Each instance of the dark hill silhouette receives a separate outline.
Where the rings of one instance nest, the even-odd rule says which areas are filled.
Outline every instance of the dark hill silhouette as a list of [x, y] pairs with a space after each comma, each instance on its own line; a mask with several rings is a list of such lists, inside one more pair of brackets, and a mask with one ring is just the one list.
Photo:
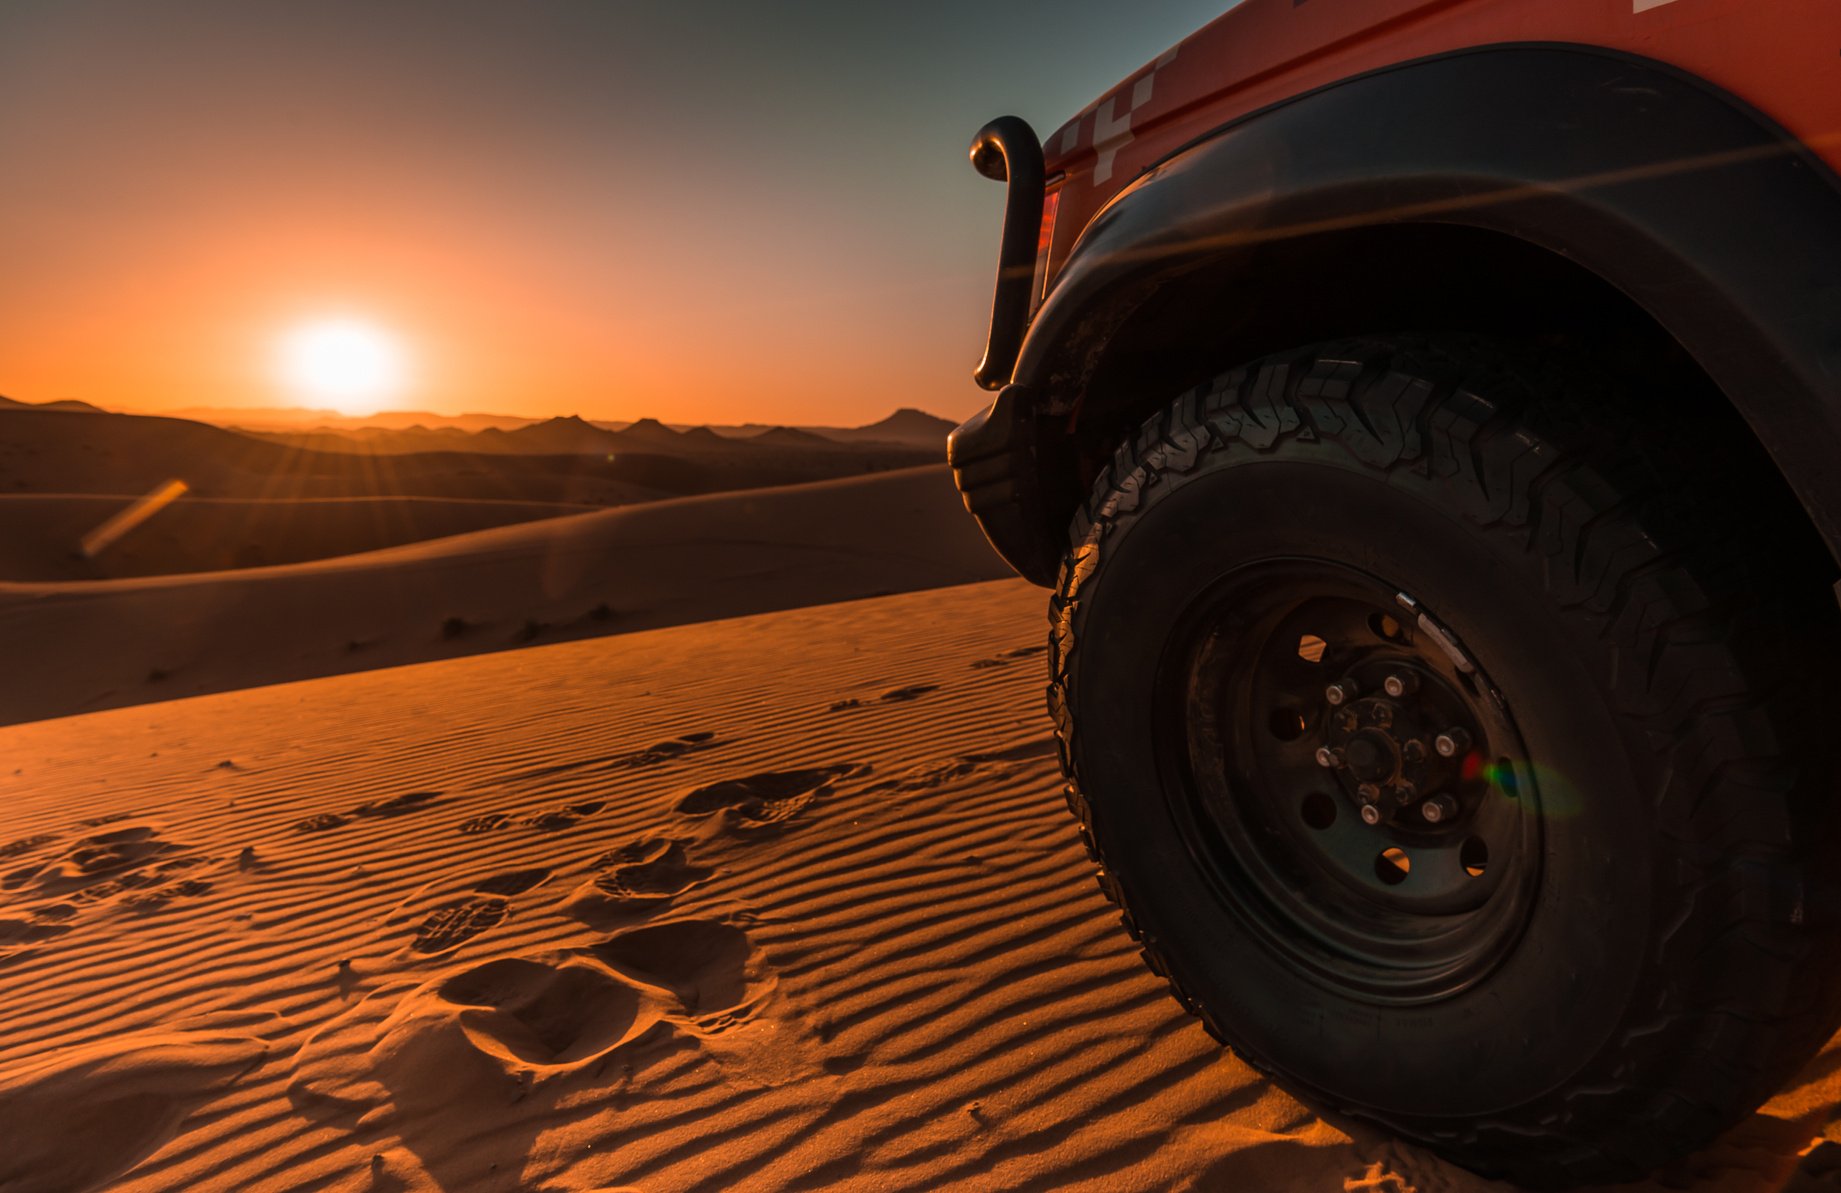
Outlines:
[[678, 433], [679, 437], [678, 441], [681, 446], [696, 451], [718, 451], [745, 445], [742, 441], [726, 438], [718, 434], [706, 426], [696, 426]]
[[89, 403], [69, 399], [38, 403], [31, 403], [0, 396], [0, 410], [47, 410], [80, 413], [103, 413], [102, 409]]
[[729, 487], [705, 472], [691, 478], [676, 473], [669, 488], [636, 479], [641, 461], [608, 462], [604, 457], [443, 451], [381, 456], [360, 451], [325, 451], [167, 417], [16, 409], [0, 413], [0, 493], [141, 495], [172, 479], [184, 480], [192, 496], [278, 500], [370, 496], [420, 496], [603, 505]]
[[636, 450], [669, 451], [683, 446], [681, 434], [654, 418], [642, 418], [618, 431], [612, 432], [618, 444]]
[[620, 449], [625, 441], [616, 434], [597, 427], [575, 416], [548, 419], [543, 422], [501, 433], [505, 450], [553, 454], [605, 454]]
[[804, 450], [825, 450], [838, 448], [840, 444], [835, 440], [808, 430], [783, 426], [771, 428], [744, 441], [755, 445]]
[[818, 432], [841, 442], [879, 442], [931, 447], [943, 452], [946, 438], [956, 424], [949, 420], [912, 408], [903, 407], [876, 423], [856, 428], [824, 429]]

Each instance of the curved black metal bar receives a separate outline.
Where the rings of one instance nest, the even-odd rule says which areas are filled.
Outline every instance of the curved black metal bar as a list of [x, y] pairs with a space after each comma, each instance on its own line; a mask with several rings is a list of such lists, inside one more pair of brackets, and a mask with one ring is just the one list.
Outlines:
[[983, 126], [970, 144], [970, 158], [975, 169], [985, 177], [1009, 183], [991, 322], [985, 352], [973, 375], [981, 387], [990, 390], [1001, 388], [1010, 378], [1027, 329], [1044, 196], [1044, 158], [1038, 138], [1027, 122], [1014, 116], [1002, 116]]

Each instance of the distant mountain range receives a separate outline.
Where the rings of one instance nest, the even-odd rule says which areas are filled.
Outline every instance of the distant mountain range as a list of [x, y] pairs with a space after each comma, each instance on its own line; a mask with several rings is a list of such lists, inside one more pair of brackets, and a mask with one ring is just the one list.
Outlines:
[[[546, 454], [593, 454], [616, 450], [675, 449], [715, 450], [726, 444], [755, 441], [762, 445], [819, 449], [834, 444], [875, 444], [941, 450], [954, 422], [913, 408], [902, 408], [875, 423], [860, 427], [794, 426], [758, 423], [708, 426], [664, 423], [648, 417], [629, 423], [568, 417], [535, 419], [485, 413], [450, 415], [414, 411], [384, 412], [356, 419], [331, 410], [195, 407], [166, 412], [166, 416], [204, 422], [320, 450], [361, 450], [382, 454], [436, 451], [534, 452]], [[83, 403], [53, 403], [37, 408], [69, 408]]]
[[592, 455], [638, 452], [674, 455], [744, 452], [759, 448], [800, 451], [832, 451], [850, 448], [883, 447], [942, 453], [951, 421], [916, 410], [903, 409], [873, 424], [856, 428], [763, 426], [677, 428], [648, 417], [629, 424], [592, 422], [576, 416], [557, 417], [508, 427], [489, 425], [471, 431], [449, 426], [328, 426], [294, 429], [238, 427], [245, 434], [318, 451], [397, 455], [441, 451], [483, 452], [497, 454]]
[[[536, 519], [683, 496], [801, 484], [913, 468], [929, 470], [943, 484], [945, 420], [908, 409], [860, 429], [744, 428], [727, 435], [709, 427], [675, 428], [651, 418], [609, 427], [573, 416], [484, 426], [295, 428], [255, 431], [166, 416], [113, 413], [76, 400], [32, 403], [0, 397], [0, 581], [69, 581], [258, 567], [334, 557]], [[154, 492], [165, 495], [147, 523], [92, 550], [91, 536], [139, 500]]]
[[133, 498], [173, 479], [184, 481], [192, 498], [279, 499], [383, 497], [472, 498], [607, 506], [667, 496], [786, 484], [931, 464], [943, 466], [946, 420], [907, 410], [867, 427], [832, 431], [836, 438], [811, 429], [778, 427], [735, 438], [703, 426], [680, 431], [650, 418], [611, 429], [573, 416], [470, 431], [452, 427], [371, 428], [253, 432], [166, 416], [111, 413], [80, 402], [26, 403], [0, 397], [0, 494], [110, 494]]

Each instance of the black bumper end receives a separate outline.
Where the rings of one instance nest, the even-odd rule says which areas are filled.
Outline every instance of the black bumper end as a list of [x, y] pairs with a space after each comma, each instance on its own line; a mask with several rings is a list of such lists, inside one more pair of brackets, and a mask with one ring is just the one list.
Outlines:
[[1015, 384], [1004, 387], [987, 409], [957, 427], [948, 437], [948, 456], [961, 497], [996, 552], [1025, 579], [1045, 587], [1054, 585], [1065, 542], [1052, 523], [1041, 490], [1040, 430], [1033, 414], [1033, 395]]

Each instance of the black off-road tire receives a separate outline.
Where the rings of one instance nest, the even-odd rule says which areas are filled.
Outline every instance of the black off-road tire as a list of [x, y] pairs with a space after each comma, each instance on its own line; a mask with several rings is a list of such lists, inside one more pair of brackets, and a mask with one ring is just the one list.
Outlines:
[[[1057, 727], [1069, 803], [1110, 896], [1151, 966], [1219, 1041], [1311, 1102], [1374, 1122], [1478, 1172], [1544, 1188], [1636, 1178], [1706, 1143], [1773, 1094], [1838, 1026], [1837, 939], [1820, 885], [1834, 854], [1837, 613], [1826, 559], [1792, 518], [1762, 518], [1730, 482], [1730, 445], [1642, 410], [1595, 373], [1470, 339], [1391, 339], [1322, 344], [1236, 369], [1177, 399], [1117, 450], [1076, 519], [1051, 610], [1050, 710]], [[1492, 798], [1515, 800], [1522, 828], [1498, 827], [1500, 853], [1526, 846], [1485, 903], [1502, 907], [1442, 969], [1393, 973], [1378, 952], [1339, 971], [1336, 945], [1309, 936], [1320, 893], [1304, 879], [1276, 894], [1243, 859], [1261, 847], [1201, 827], [1234, 789], [1235, 741], [1314, 732], [1339, 713], [1301, 705], [1230, 724], [1196, 707], [1227, 700], [1238, 655], [1261, 613], [1209, 605], [1226, 591], [1251, 609], [1316, 559], [1325, 576], [1369, 577], [1400, 593], [1398, 638], [1446, 635], [1488, 675], [1476, 700], [1528, 757], [1502, 760]], [[1375, 911], [1376, 932], [1419, 923], [1390, 907]], [[1230, 778], [1202, 774], [1218, 746]], [[1233, 576], [1279, 577], [1235, 588]]]

